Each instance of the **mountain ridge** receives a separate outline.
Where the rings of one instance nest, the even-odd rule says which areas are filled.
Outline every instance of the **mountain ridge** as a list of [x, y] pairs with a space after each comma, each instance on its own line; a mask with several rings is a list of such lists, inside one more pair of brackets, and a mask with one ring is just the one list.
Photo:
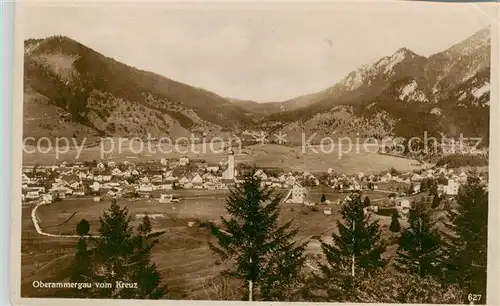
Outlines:
[[[52, 136], [74, 134], [101, 136], [106, 135], [135, 136], [150, 132], [155, 135], [184, 136], [192, 132], [207, 135], [229, 134], [248, 129], [295, 129], [302, 124], [316, 131], [321, 125], [327, 128], [344, 126], [344, 130], [361, 129], [365, 135], [385, 133], [398, 134], [401, 126], [416, 112], [434, 118], [444, 132], [466, 130], [464, 126], [455, 122], [454, 112], [461, 107], [484, 116], [489, 106], [486, 102], [489, 98], [489, 89], [486, 85], [490, 67], [490, 29], [485, 28], [466, 39], [428, 57], [421, 56], [406, 47], [399, 48], [392, 54], [372, 61], [351, 72], [338, 82], [323, 90], [282, 101], [265, 103], [224, 97], [205, 89], [184, 84], [152, 72], [137, 69], [105, 56], [66, 36], [54, 36], [43, 39], [29, 39], [25, 41], [25, 93], [24, 106], [26, 118], [24, 128], [25, 135]], [[480, 97], [471, 93], [475, 91], [485, 91]], [[370, 124], [373, 130], [381, 129], [377, 132], [370, 132]], [[484, 132], [484, 128], [475, 128]]]

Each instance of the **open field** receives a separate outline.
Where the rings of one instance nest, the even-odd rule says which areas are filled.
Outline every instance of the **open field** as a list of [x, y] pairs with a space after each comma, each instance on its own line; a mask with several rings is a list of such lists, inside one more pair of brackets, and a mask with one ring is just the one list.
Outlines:
[[[260, 167], [278, 167], [286, 171], [297, 171], [324, 172], [329, 168], [333, 168], [336, 172], [349, 174], [358, 172], [371, 173], [376, 173], [393, 168], [404, 172], [412, 170], [412, 160], [399, 157], [366, 152], [362, 148], [358, 154], [355, 149], [348, 153], [339, 153], [338, 147], [329, 154], [329, 149], [322, 152], [317, 145], [304, 150], [300, 146], [294, 147], [271, 144], [246, 146], [240, 152], [236, 150], [235, 163], [243, 163], [254, 164]], [[154, 160], [158, 160], [162, 158], [179, 158], [185, 155], [192, 159], [202, 159], [210, 163], [217, 163], [227, 159], [227, 152], [223, 150], [223, 143], [213, 143], [214, 148], [210, 150], [210, 145], [197, 144], [184, 147], [179, 151], [172, 151], [172, 147], [164, 145], [158, 149], [154, 144], [149, 151], [148, 146], [144, 144], [144, 149], [140, 151], [140, 145], [132, 143], [114, 147], [104, 145], [84, 148], [79, 155], [76, 148], [68, 148], [65, 154], [66, 148], [61, 148], [58, 154], [54, 148], [43, 148], [44, 153], [36, 151], [34, 147], [25, 147], [34, 153], [23, 153], [23, 164], [30, 165], [36, 164], [47, 165], [57, 164], [64, 161], [73, 162], [77, 156], [82, 160], [91, 160], [110, 159], [117, 161], [127, 160], [132, 162]]]
[[[163, 214], [165, 218], [152, 220], [153, 228], [157, 230], [162, 229], [166, 231], [153, 251], [153, 260], [157, 265], [165, 283], [172, 288], [180, 287], [178, 294], [187, 294], [186, 299], [209, 299], [205, 283], [222, 269], [218, 258], [208, 249], [208, 243], [212, 238], [207, 229], [194, 226], [188, 228], [188, 221], [196, 220], [205, 221], [216, 221], [226, 213], [224, 207], [224, 195], [219, 191], [205, 192], [201, 194], [196, 190], [179, 190], [180, 203], [161, 204], [154, 199], [120, 199], [118, 203], [128, 207], [132, 220], [132, 226], [136, 227], [140, 223], [135, 217], [135, 213]], [[27, 205], [23, 207], [22, 242], [22, 296], [42, 296], [49, 293], [45, 290], [34, 289], [30, 283], [35, 280], [60, 280], [66, 277], [63, 272], [69, 267], [77, 238], [48, 237], [37, 235], [30, 215], [34, 205]], [[91, 233], [97, 233], [99, 225], [98, 217], [110, 206], [110, 201], [93, 202], [91, 198], [75, 198], [37, 207], [37, 214], [42, 231], [53, 234], [75, 234], [75, 226], [83, 217], [91, 223]], [[336, 231], [336, 221], [341, 218], [339, 204], [327, 205], [332, 208], [332, 215], [323, 215], [323, 205], [317, 205], [313, 208], [298, 204], [283, 203], [280, 217], [281, 223], [293, 219], [293, 227], [299, 227], [298, 239], [302, 240], [317, 236], [326, 241], [330, 241], [332, 231]], [[309, 197], [320, 197], [324, 193], [332, 202], [347, 195], [317, 188], [309, 191]], [[389, 216], [380, 216], [373, 214], [373, 218], [379, 220], [384, 230], [384, 237], [389, 240], [391, 235], [387, 230], [390, 220]], [[308, 254], [321, 254], [320, 243], [313, 239], [308, 246]], [[388, 197], [386, 193], [374, 191], [367, 194], [373, 201], [379, 201]], [[395, 246], [390, 245], [386, 254], [394, 254]]]

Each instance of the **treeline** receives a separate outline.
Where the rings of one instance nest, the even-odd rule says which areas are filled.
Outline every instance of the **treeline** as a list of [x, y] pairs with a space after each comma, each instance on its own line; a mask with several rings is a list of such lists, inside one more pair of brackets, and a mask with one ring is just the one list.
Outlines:
[[[471, 175], [457, 197], [457, 208], [449, 212], [442, 226], [433, 212], [435, 207], [424, 202], [418, 203], [410, 210], [407, 227], [400, 224], [400, 216], [394, 211], [389, 229], [390, 240], [384, 239], [381, 225], [365, 209], [367, 199], [356, 193], [350, 195], [341, 209], [342, 218], [337, 223], [337, 230], [332, 232], [330, 241], [320, 240], [322, 257], [305, 253], [309, 240], [297, 238], [298, 230], [291, 220], [283, 224], [280, 220], [280, 205], [283, 196], [267, 186], [261, 186], [261, 180], [248, 172], [243, 183], [231, 189], [224, 205], [230, 217], [222, 217], [218, 223], [210, 222], [204, 223], [215, 239], [209, 246], [229, 267], [213, 280], [211, 290], [217, 299], [284, 301], [374, 302], [383, 303], [468, 303], [485, 304], [486, 297], [488, 193], [476, 175]], [[97, 237], [89, 235], [90, 225], [83, 219], [76, 228], [80, 236], [71, 275], [74, 282], [110, 282], [121, 281], [138, 284], [136, 289], [97, 288], [78, 290], [74, 296], [90, 298], [124, 298], [147, 299], [184, 297], [163, 285], [156, 266], [151, 260], [151, 251], [162, 233], [154, 233], [147, 215], [135, 231], [130, 226], [128, 211], [114, 202], [101, 218]], [[394, 243], [398, 244], [397, 254], [387, 257], [387, 246]]]
[[469, 167], [479, 167], [488, 165], [488, 157], [484, 155], [475, 155], [455, 154], [451, 154], [441, 158], [437, 161], [436, 166], [442, 166], [446, 165], [450, 168]]

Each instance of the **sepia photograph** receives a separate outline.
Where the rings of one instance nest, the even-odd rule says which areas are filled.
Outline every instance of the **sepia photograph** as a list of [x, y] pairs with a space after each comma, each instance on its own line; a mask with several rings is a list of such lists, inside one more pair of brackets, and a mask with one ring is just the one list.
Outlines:
[[19, 80], [15, 131], [19, 136], [15, 150], [20, 173], [14, 184], [12, 240], [21, 249], [12, 251], [19, 299], [58, 299], [145, 300], [307, 302], [423, 304], [487, 304], [491, 295], [488, 229], [491, 178], [490, 135], [490, 101], [497, 96], [498, 50], [498, 5], [490, 3], [444, 3], [416, 1], [386, 1], [306, 3], [51, 2], [30, 1], [16, 4], [16, 31]]

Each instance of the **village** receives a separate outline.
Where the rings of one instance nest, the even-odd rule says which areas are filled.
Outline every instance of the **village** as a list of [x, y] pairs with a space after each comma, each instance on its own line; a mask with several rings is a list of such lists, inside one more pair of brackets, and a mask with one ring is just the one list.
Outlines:
[[[133, 163], [129, 161], [118, 162], [110, 161], [76, 162], [72, 164], [64, 162], [58, 165], [25, 167], [22, 174], [22, 203], [36, 202], [40, 204], [47, 204], [70, 197], [90, 196], [97, 202], [104, 198], [121, 198], [140, 197], [157, 199], [159, 203], [175, 202], [181, 200], [172, 196], [172, 190], [183, 189], [225, 190], [242, 182], [250, 167], [242, 164], [235, 164], [234, 153], [230, 150], [226, 161], [222, 161], [218, 164], [208, 164], [201, 160], [190, 160], [186, 155], [177, 160], [168, 160], [164, 158], [156, 162]], [[285, 190], [284, 201], [288, 203], [311, 205], [317, 204], [307, 199], [307, 190], [325, 186], [333, 192], [344, 193], [366, 190], [385, 192], [394, 197], [406, 196], [428, 190], [432, 181], [435, 186], [438, 195], [452, 197], [458, 194], [459, 186], [467, 182], [467, 172], [444, 168], [432, 168], [415, 170], [407, 173], [400, 173], [393, 169], [377, 174], [358, 173], [349, 175], [336, 173], [332, 167], [323, 173], [295, 172], [288, 172], [277, 169], [257, 169], [254, 175], [261, 179], [261, 184], [280, 190]]]

